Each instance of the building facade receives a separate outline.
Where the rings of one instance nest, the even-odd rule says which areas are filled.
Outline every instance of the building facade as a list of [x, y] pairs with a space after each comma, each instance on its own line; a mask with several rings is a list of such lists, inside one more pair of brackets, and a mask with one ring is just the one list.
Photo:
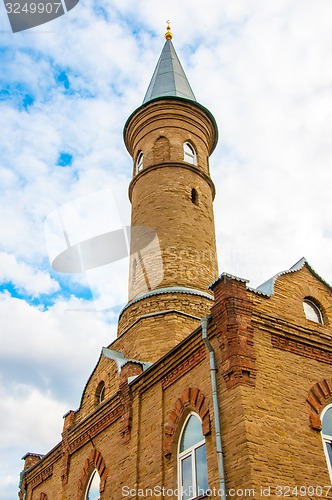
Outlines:
[[332, 446], [332, 289], [303, 258], [287, 271], [278, 274], [256, 289], [250, 288], [246, 280], [224, 273], [218, 277], [213, 211], [214, 186], [209, 173], [209, 158], [218, 140], [217, 126], [211, 113], [197, 102], [176, 54], [169, 27], [164, 47], [142, 105], [127, 120], [124, 130], [125, 144], [133, 160], [133, 177], [129, 187], [129, 195], [132, 206], [131, 252], [128, 303], [120, 314], [117, 340], [102, 350], [99, 360], [84, 389], [79, 408], [65, 415], [61, 442], [45, 455], [27, 452], [20, 479], [19, 496], [20, 500], [117, 500], [123, 498], [277, 498], [287, 496], [298, 498], [332, 498], [331, 478]]

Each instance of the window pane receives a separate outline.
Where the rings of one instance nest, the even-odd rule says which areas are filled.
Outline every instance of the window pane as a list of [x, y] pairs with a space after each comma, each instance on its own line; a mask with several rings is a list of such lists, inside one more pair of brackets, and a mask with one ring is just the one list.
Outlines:
[[201, 427], [201, 423], [199, 419], [193, 415], [191, 415], [187, 423], [184, 431], [182, 435], [180, 447], [180, 452], [182, 452], [193, 446], [203, 440], [204, 438]]
[[322, 428], [323, 434], [327, 435], [332, 436], [332, 407], [328, 409], [324, 415], [322, 422]]
[[136, 171], [137, 173], [141, 171], [143, 167], [143, 153], [141, 152], [139, 152], [136, 162]]
[[184, 143], [184, 161], [191, 163], [196, 165], [197, 161], [196, 160], [196, 152], [194, 148], [191, 144], [187, 143]]
[[331, 442], [326, 442], [325, 441], [327, 450], [330, 463], [331, 467], [332, 465], [332, 446]]
[[100, 479], [99, 475], [97, 471], [95, 471], [93, 477], [93, 478], [89, 486], [87, 496], [87, 500], [99, 500], [100, 498], [99, 489], [100, 491]]
[[208, 489], [208, 475], [206, 455], [206, 448], [205, 444], [195, 450], [196, 460], [196, 473], [197, 491], [199, 495], [203, 495]]
[[306, 300], [303, 303], [304, 310], [306, 318], [310, 320], [318, 323], [322, 323], [322, 320], [320, 312], [317, 306], [311, 302]]
[[191, 455], [182, 460], [181, 463], [182, 483], [183, 493], [182, 498], [185, 500], [192, 498], [194, 494], [193, 490], [192, 473], [192, 459]]
[[189, 143], [185, 143], [184, 148], [185, 153], [190, 155], [193, 156], [194, 156], [195, 153], [193, 148]]

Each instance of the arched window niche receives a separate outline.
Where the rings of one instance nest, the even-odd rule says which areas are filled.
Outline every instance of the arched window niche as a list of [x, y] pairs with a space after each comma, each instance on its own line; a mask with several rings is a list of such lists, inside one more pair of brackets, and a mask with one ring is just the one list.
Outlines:
[[97, 470], [98, 469], [95, 469], [92, 474], [89, 480], [84, 498], [84, 500], [100, 500], [100, 482], [101, 482], [99, 474]]
[[306, 319], [321, 324], [323, 324], [323, 317], [321, 309], [318, 305], [316, 301], [309, 297], [305, 297], [303, 301], [303, 307]]
[[178, 480], [179, 500], [189, 500], [205, 494], [208, 489], [208, 470], [207, 466], [205, 438], [202, 432], [202, 426], [201, 421], [197, 414], [191, 412], [187, 417], [184, 423], [179, 437], [178, 448]]
[[183, 146], [184, 150], [184, 161], [190, 163], [194, 165], [197, 165], [197, 155], [196, 151], [194, 147], [191, 143], [187, 142], [185, 142]]
[[327, 463], [328, 470], [332, 482], [332, 404], [329, 404], [322, 412], [321, 416], [322, 428], [321, 434], [322, 434], [323, 445]]

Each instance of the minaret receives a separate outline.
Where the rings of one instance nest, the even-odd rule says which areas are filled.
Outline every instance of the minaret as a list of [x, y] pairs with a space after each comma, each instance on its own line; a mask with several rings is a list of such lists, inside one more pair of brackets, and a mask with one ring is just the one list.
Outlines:
[[199, 319], [209, 312], [213, 298], [207, 287], [218, 276], [213, 209], [215, 189], [209, 173], [209, 157], [216, 146], [218, 134], [215, 120], [209, 111], [197, 102], [172, 44], [172, 35], [168, 23], [165, 43], [142, 105], [131, 114], [124, 127], [124, 142], [133, 160], [133, 177], [129, 187], [129, 196], [132, 206], [131, 253], [129, 283], [129, 302], [120, 315], [117, 344], [123, 344], [122, 349], [125, 355], [151, 361], [158, 359], [199, 325]]

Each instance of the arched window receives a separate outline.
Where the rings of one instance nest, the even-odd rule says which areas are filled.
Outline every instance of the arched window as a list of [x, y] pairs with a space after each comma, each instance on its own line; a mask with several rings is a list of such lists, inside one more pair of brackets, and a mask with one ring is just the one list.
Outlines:
[[305, 298], [303, 302], [303, 306], [305, 315], [307, 319], [313, 321], [317, 323], [323, 324], [323, 319], [322, 314], [320, 309], [313, 301], [308, 298]]
[[179, 499], [184, 500], [188, 500], [204, 494], [208, 489], [208, 471], [207, 467], [205, 439], [202, 430], [201, 422], [196, 414], [191, 413], [186, 420], [179, 440], [178, 457]]
[[184, 145], [184, 161], [190, 163], [194, 165], [197, 165], [197, 154], [194, 147], [188, 142], [185, 142]]
[[328, 405], [323, 411], [321, 416], [322, 426], [322, 435], [324, 450], [326, 456], [327, 464], [330, 476], [332, 481], [332, 405]]
[[135, 171], [137, 175], [143, 168], [143, 152], [141, 151], [139, 151], [136, 161]]
[[96, 405], [99, 405], [105, 398], [105, 383], [104, 381], [100, 381], [98, 385], [96, 391], [95, 397]]
[[85, 500], [100, 500], [100, 478], [99, 474], [97, 470], [94, 470], [89, 481], [84, 499]]

